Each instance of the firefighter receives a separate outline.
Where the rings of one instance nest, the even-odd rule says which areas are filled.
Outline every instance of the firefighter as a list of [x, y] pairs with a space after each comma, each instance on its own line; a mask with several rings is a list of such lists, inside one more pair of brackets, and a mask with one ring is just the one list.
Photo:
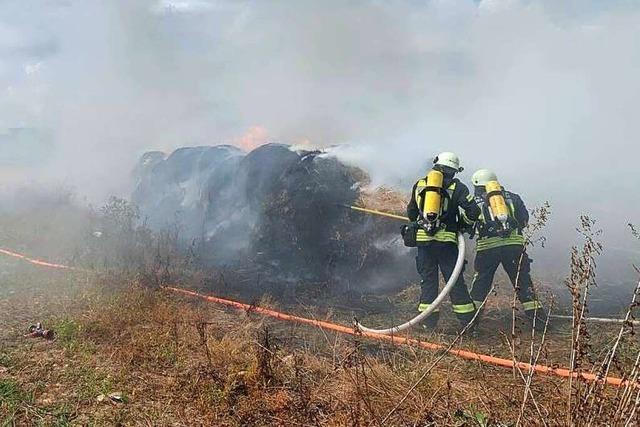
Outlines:
[[[407, 215], [410, 221], [418, 223], [415, 240], [418, 251], [416, 261], [417, 270], [421, 278], [422, 291], [418, 308], [419, 313], [426, 310], [439, 294], [439, 270], [447, 281], [453, 272], [457, 258], [457, 235], [464, 217], [473, 222], [479, 217], [480, 211], [466, 185], [455, 178], [455, 174], [463, 170], [456, 154], [449, 152], [442, 152], [433, 161], [433, 169], [423, 178], [419, 179], [413, 187], [410, 201], [407, 207]], [[475, 307], [467, 288], [461, 272], [450, 294], [453, 310], [464, 328], [475, 316]], [[435, 328], [439, 319], [439, 313], [436, 309], [425, 321], [423, 325], [427, 330]], [[433, 209], [434, 204], [429, 198], [437, 194], [439, 196]], [[432, 175], [438, 176], [440, 180], [433, 184]]]
[[[529, 218], [528, 212], [520, 196], [504, 189], [499, 183], [495, 173], [487, 169], [481, 169], [472, 174], [472, 182], [474, 187], [475, 201], [481, 213], [476, 225], [478, 236], [476, 246], [475, 273], [470, 294], [478, 308], [488, 296], [496, 270], [501, 264], [507, 273], [528, 318], [532, 320], [536, 317], [536, 327], [542, 326], [546, 320], [542, 304], [538, 300], [533, 290], [533, 285], [530, 273], [530, 265], [532, 261], [528, 256], [522, 231], [527, 225]], [[504, 215], [500, 215], [500, 209], [504, 209]]]

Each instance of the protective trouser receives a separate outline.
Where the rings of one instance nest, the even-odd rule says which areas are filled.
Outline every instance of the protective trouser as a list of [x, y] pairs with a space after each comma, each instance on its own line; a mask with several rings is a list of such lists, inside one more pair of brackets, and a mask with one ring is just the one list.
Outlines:
[[533, 289], [533, 285], [530, 273], [530, 265], [532, 261], [528, 256], [522, 245], [509, 245], [483, 250], [477, 252], [474, 265], [476, 271], [470, 295], [478, 308], [488, 295], [497, 268], [501, 263], [515, 289], [519, 300], [522, 304], [526, 315], [532, 318], [536, 308], [538, 312], [538, 320], [543, 307], [537, 299]]
[[[425, 311], [439, 294], [439, 278], [438, 271], [442, 272], [444, 278], [448, 281], [454, 269], [458, 254], [457, 244], [448, 242], [433, 241], [418, 247], [418, 254], [416, 258], [417, 270], [422, 279], [421, 284], [422, 291], [420, 299], [419, 311]], [[464, 326], [473, 319], [475, 312], [475, 307], [467, 289], [462, 272], [461, 272], [449, 295], [452, 303], [453, 311]], [[438, 321], [439, 315], [438, 309], [425, 320], [425, 327], [435, 327]]]

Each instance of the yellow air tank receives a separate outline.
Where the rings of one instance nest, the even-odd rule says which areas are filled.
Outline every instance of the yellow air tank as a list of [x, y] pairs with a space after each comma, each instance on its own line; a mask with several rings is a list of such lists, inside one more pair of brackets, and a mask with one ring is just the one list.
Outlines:
[[427, 174], [427, 187], [425, 197], [424, 210], [423, 214], [426, 219], [431, 222], [435, 221], [440, 213], [441, 201], [441, 191], [443, 184], [443, 175], [441, 171], [433, 170]]
[[490, 209], [493, 217], [505, 225], [509, 215], [509, 210], [506, 204], [506, 202], [502, 193], [501, 185], [496, 181], [488, 181], [485, 186], [487, 194], [489, 201]]

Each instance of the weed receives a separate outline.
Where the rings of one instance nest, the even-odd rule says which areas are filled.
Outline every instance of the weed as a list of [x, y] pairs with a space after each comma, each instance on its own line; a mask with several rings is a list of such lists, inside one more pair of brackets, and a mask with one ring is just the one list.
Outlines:
[[62, 319], [54, 325], [55, 330], [57, 338], [61, 343], [66, 344], [71, 343], [77, 339], [80, 326], [77, 322], [71, 319]]
[[470, 422], [474, 425], [481, 427], [489, 427], [489, 419], [487, 415], [483, 412], [473, 407], [468, 410], [457, 410], [454, 414], [455, 417], [464, 423]]
[[62, 346], [66, 352], [70, 354], [81, 355], [85, 357], [90, 357], [96, 350], [95, 345], [81, 338], [81, 327], [79, 323], [71, 319], [67, 318], [54, 323], [54, 330], [58, 341]]
[[55, 427], [68, 427], [72, 425], [72, 422], [75, 417], [74, 413], [67, 405], [63, 405], [55, 408], [51, 411], [48, 414], [51, 419], [51, 425]]
[[106, 394], [113, 391], [113, 381], [110, 376], [104, 374], [93, 366], [85, 365], [79, 366], [69, 366], [64, 372], [64, 378], [74, 384], [79, 398], [83, 401], [93, 401], [99, 394]]
[[176, 352], [175, 346], [171, 343], [163, 343], [158, 346], [158, 357], [160, 361], [163, 366], [172, 366], [176, 364], [178, 360], [178, 356]]
[[7, 353], [3, 351], [4, 352], [0, 352], [0, 366], [5, 367], [9, 367], [13, 366], [14, 363], [12, 357]]
[[570, 392], [568, 400], [569, 411], [567, 413], [569, 423], [583, 422], [586, 413], [585, 400], [589, 398], [588, 389], [582, 380], [582, 374], [587, 366], [592, 363], [591, 339], [586, 322], [588, 311], [588, 299], [591, 287], [596, 286], [596, 257], [602, 252], [602, 244], [596, 239], [602, 234], [601, 230], [595, 228], [595, 221], [583, 214], [580, 218], [580, 226], [577, 230], [584, 240], [581, 248], [573, 247], [571, 257], [570, 274], [565, 283], [572, 298], [573, 321], [572, 330], [571, 352], [569, 364], [570, 371], [579, 375], [575, 381], [570, 377], [569, 388]]
[[28, 393], [24, 392], [18, 382], [14, 380], [10, 379], [4, 379], [0, 381], [0, 402], [5, 403], [9, 405], [15, 405], [27, 400], [29, 397]]

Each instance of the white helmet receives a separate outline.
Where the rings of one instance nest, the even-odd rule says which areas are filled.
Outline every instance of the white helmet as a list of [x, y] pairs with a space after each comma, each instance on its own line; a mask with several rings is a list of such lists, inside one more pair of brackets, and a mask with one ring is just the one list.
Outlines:
[[449, 152], [443, 152], [434, 158], [433, 163], [436, 165], [446, 166], [455, 170], [458, 172], [462, 172], [463, 168], [460, 166], [460, 162], [458, 157], [455, 153]]
[[492, 171], [488, 169], [479, 169], [473, 174], [471, 179], [474, 186], [485, 186], [488, 182], [493, 181], [497, 181], [498, 179], [496, 174]]

